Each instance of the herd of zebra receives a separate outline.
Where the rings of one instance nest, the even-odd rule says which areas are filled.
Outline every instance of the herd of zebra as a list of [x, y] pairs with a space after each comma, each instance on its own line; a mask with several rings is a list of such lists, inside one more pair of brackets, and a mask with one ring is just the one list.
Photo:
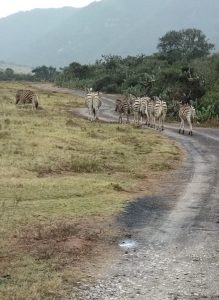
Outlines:
[[[127, 117], [126, 118], [126, 122], [129, 123], [130, 122], [129, 118], [132, 113], [134, 116], [134, 122], [137, 124], [143, 123], [151, 127], [161, 131], [164, 130], [164, 122], [166, 117], [167, 111], [167, 103], [158, 97], [157, 96], [151, 97], [136, 97], [130, 94], [129, 96], [122, 99], [116, 99], [115, 104], [115, 110], [119, 115], [118, 123], [122, 123], [123, 116]], [[88, 109], [89, 115], [89, 119], [92, 121], [96, 120], [98, 117], [100, 105], [102, 104], [101, 95], [99, 92], [94, 92], [91, 88], [86, 90], [85, 103]], [[181, 121], [180, 125], [179, 132], [184, 134], [185, 121], [187, 121], [189, 128], [189, 135], [193, 135], [192, 128], [192, 120], [195, 116], [195, 111], [194, 107], [182, 103], [178, 101], [178, 114]]]
[[[159, 130], [164, 130], [164, 121], [166, 116], [167, 110], [167, 105], [165, 101], [163, 101], [158, 97], [152, 97], [154, 98], [146, 97], [134, 97], [133, 95], [129, 95], [129, 97], [124, 99], [116, 99], [116, 105], [115, 109], [119, 114], [119, 123], [122, 123], [122, 116], [125, 115], [127, 119], [127, 124], [129, 121], [129, 115], [133, 112], [134, 117], [134, 121], [136, 124], [143, 123], [143, 122], [147, 125], [151, 127], [156, 128]], [[156, 121], [158, 121], [157, 127], [156, 125]]]
[[[138, 124], [141, 122], [153, 128], [155, 128], [161, 131], [164, 130], [164, 123], [167, 112], [167, 103], [156, 96], [152, 97], [136, 97], [130, 94], [129, 96], [122, 99], [116, 99], [115, 104], [115, 110], [119, 115], [119, 123], [122, 123], [123, 116], [126, 116], [127, 123], [129, 123], [129, 118], [132, 113], [134, 116], [134, 122]], [[99, 112], [102, 102], [102, 98], [101, 100], [102, 93], [93, 91], [92, 88], [86, 89], [85, 103], [88, 109], [89, 115], [89, 119], [92, 121], [98, 119]], [[192, 135], [192, 120], [195, 115], [195, 110], [192, 106], [188, 105], [182, 104], [178, 102], [179, 107], [178, 111], [181, 122], [180, 124], [179, 133], [184, 133], [184, 124], [186, 120], [189, 127], [189, 135]], [[37, 109], [39, 104], [38, 101], [38, 97], [36, 93], [28, 89], [21, 89], [16, 92], [16, 104], [32, 104], [32, 109]]]

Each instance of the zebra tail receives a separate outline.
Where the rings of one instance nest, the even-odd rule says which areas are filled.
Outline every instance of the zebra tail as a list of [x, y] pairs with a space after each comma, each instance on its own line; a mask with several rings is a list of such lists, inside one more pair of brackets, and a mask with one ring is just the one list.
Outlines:
[[36, 110], [38, 108], [39, 104], [37, 100], [36, 100], [35, 104]]
[[39, 105], [38, 98], [37, 94], [36, 96], [35, 94], [34, 101], [35, 109], [37, 109]]
[[96, 110], [97, 109], [93, 108], [93, 114], [95, 118], [96, 116]]

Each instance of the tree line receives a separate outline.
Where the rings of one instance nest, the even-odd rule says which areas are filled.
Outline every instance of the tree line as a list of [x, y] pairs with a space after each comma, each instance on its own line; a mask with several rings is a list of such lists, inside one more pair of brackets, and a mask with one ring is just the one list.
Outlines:
[[128, 56], [124, 58], [116, 55], [103, 55], [94, 64], [84, 65], [77, 62], [72, 62], [68, 66], [58, 70], [52, 67], [41, 66], [32, 70], [34, 80], [49, 81], [63, 87], [84, 89], [86, 87], [91, 87], [95, 90], [110, 93], [121, 93], [125, 95], [129, 93], [139, 96], [147, 95], [148, 96], [157, 95], [163, 98], [167, 102], [170, 113], [173, 117], [175, 113], [175, 100], [179, 100], [183, 93], [190, 96], [197, 111], [197, 116], [200, 122], [219, 117], [219, 53], [211, 54], [214, 47], [200, 29], [189, 28], [177, 31], [170, 31], [160, 38], [157, 47], [158, 51], [152, 55], [148, 56], [143, 54], [135, 56]]

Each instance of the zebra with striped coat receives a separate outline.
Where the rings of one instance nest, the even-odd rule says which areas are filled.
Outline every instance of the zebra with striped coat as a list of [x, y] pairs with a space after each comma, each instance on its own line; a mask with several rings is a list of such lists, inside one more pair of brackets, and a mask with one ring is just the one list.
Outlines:
[[153, 127], [154, 125], [154, 100], [150, 98], [149, 98], [147, 102], [147, 110], [148, 120], [147, 124], [149, 127]]
[[143, 118], [145, 118], [145, 124], [146, 126], [149, 122], [148, 106], [150, 99], [149, 97], [145, 96], [146, 97], [142, 97], [141, 104], [140, 112], [141, 116], [141, 121], [143, 124]]
[[179, 132], [180, 134], [182, 130], [182, 134], [184, 134], [184, 130], [185, 122], [186, 120], [189, 126], [189, 130], [188, 134], [192, 136], [193, 135], [192, 126], [192, 120], [195, 116], [195, 109], [194, 107], [187, 104], [182, 104], [180, 101], [179, 104], [179, 116], [181, 121], [180, 124]]
[[138, 124], [143, 122], [143, 118], [145, 118], [145, 123], [147, 123], [148, 118], [147, 105], [148, 97], [136, 97], [134, 101], [132, 106], [134, 115], [134, 122]]
[[16, 95], [16, 101], [15, 103], [16, 105], [21, 104], [25, 105], [26, 104], [32, 104], [32, 109], [37, 109], [39, 104], [38, 102], [38, 98], [37, 94], [30, 90], [26, 89], [19, 89], [21, 90], [17, 90]]
[[119, 118], [118, 122], [121, 123], [122, 123], [122, 116], [125, 115], [126, 117], [126, 122], [129, 123], [129, 116], [131, 113], [131, 104], [130, 100], [125, 98], [126, 99], [116, 99], [115, 111], [119, 113]]
[[156, 121], [158, 120], [157, 130], [161, 130], [160, 131], [164, 130], [164, 123], [167, 111], [167, 106], [166, 102], [160, 99], [159, 97], [155, 96], [153, 99], [153, 110], [152, 112], [153, 116], [152, 120], [153, 119], [152, 127], [155, 128], [156, 128]]
[[87, 94], [85, 99], [85, 103], [88, 109], [89, 114], [89, 118], [92, 122], [93, 121], [97, 119], [98, 119], [99, 109], [102, 103], [101, 97], [101, 93], [97, 92], [93, 92], [92, 88], [91, 90], [90, 88]]

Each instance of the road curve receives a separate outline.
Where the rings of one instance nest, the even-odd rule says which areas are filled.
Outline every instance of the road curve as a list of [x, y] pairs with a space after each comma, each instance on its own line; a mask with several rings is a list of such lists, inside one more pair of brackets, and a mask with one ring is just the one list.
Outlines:
[[[193, 137], [178, 134], [176, 126], [168, 124], [164, 134], [178, 143], [185, 150], [186, 158], [181, 168], [173, 173], [171, 181], [165, 183], [153, 197], [144, 197], [129, 205], [123, 215], [117, 219], [121, 226], [128, 227], [132, 233], [131, 238], [120, 242], [121, 250], [121, 256], [109, 266], [105, 266], [102, 276], [94, 285], [82, 284], [72, 299], [84, 299], [118, 300], [138, 299], [145, 300], [150, 299], [161, 300], [170, 299], [174, 300], [179, 299], [219, 299], [219, 188], [219, 129], [195, 129]], [[105, 95], [100, 118], [104, 120], [116, 120], [113, 103], [115, 96]], [[85, 114], [84, 110], [79, 113]]]
[[[72, 294], [71, 299], [84, 300], [88, 299], [105, 300], [124, 300], [135, 299], [146, 300], [209, 299], [214, 300], [219, 299], [219, 173], [219, 129], [194, 129], [194, 136], [182, 135], [178, 134], [176, 126], [169, 124], [163, 134], [176, 141], [185, 151], [185, 160], [182, 166], [172, 174], [171, 179], [163, 185], [153, 197], [143, 197], [128, 206], [124, 214], [118, 217], [117, 221], [122, 226], [130, 229], [131, 235], [128, 240], [120, 241], [121, 255], [112, 262], [104, 266], [100, 277], [94, 284], [82, 283]], [[114, 110], [115, 95], [104, 95], [101, 109], [100, 118], [105, 121], [117, 121]], [[87, 109], [77, 109], [78, 113], [87, 116]], [[65, 90], [69, 93], [83, 95], [75, 91]]]

